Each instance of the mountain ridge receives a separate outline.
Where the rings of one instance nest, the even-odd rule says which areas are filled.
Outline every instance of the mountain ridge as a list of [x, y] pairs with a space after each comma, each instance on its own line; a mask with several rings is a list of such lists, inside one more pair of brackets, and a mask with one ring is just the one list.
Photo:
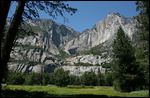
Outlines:
[[[114, 39], [115, 37], [115, 35], [120, 25], [123, 29], [132, 40], [132, 37], [133, 33], [137, 32], [137, 29], [135, 27], [138, 23], [135, 19], [129, 18], [125, 18], [118, 13], [111, 13], [107, 15], [106, 18], [102, 20], [96, 24], [95, 24], [91, 30], [89, 29], [84, 30], [83, 33], [79, 34], [81, 35], [79, 36], [75, 39], [69, 42], [68, 43], [65, 47], [65, 51], [70, 54], [74, 53], [78, 52], [76, 53], [81, 53], [87, 49], [89, 49], [95, 46], [100, 44], [101, 43], [107, 41], [105, 40]], [[75, 51], [71, 53], [69, 50], [72, 50]]]
[[[92, 29], [87, 29], [85, 30], [81, 33], [70, 28], [62, 24], [57, 23], [50, 19], [28, 20], [27, 23], [31, 25], [33, 27], [41, 28], [41, 31], [35, 30], [36, 35], [32, 35], [23, 37], [18, 39], [16, 42], [18, 45], [12, 48], [15, 50], [11, 52], [11, 59], [8, 65], [9, 70], [18, 71], [20, 71], [24, 73], [35, 72], [54, 72], [55, 69], [65, 66], [72, 65], [66, 68], [70, 68], [72, 74], [74, 74], [78, 75], [78, 73], [83, 73], [85, 70], [82, 68], [78, 68], [83, 72], [79, 72], [75, 71], [70, 67], [75, 65], [77, 63], [83, 63], [92, 64], [94, 67], [97, 63], [99, 67], [104, 63], [108, 63], [112, 61], [111, 54], [111, 49], [112, 49], [111, 45], [116, 35], [118, 28], [121, 26], [128, 36], [132, 39], [134, 34], [138, 31], [137, 30], [134, 25], [138, 25], [138, 22], [134, 19], [130, 18], [126, 18], [118, 13], [110, 13], [105, 18], [94, 25]], [[104, 51], [96, 55], [86, 54], [81, 54], [85, 51], [89, 50], [92, 51], [89, 49], [97, 49], [97, 51], [102, 50]], [[65, 55], [60, 53], [66, 53], [73, 55], [73, 57], [66, 58], [64, 56], [59, 56], [59, 57], [58, 59], [58, 54], [59, 55]], [[91, 66], [89, 69], [87, 65], [86, 71], [90, 70]], [[93, 47], [99, 46], [98, 49]], [[104, 69], [103, 72], [104, 74]]]

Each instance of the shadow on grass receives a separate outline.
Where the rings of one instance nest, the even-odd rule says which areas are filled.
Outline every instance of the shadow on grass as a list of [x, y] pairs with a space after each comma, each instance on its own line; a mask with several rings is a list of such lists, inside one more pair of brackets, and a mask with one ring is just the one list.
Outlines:
[[[106, 95], [99, 95], [87, 94], [83, 94], [71, 95], [67, 95], [53, 94], [48, 94], [47, 92], [41, 91], [31, 91], [31, 92], [23, 90], [15, 90], [6, 89], [2, 90], [2, 94], [1, 92], [2, 97], [109, 97]], [[110, 96], [113, 97], [118, 97], [116, 96]]]
[[75, 95], [62, 95], [62, 97], [87, 97], [85, 98], [90, 97], [90, 98], [97, 97], [109, 97], [106, 95], [99, 95], [87, 94], [79, 94]]
[[2, 97], [47, 97], [50, 95], [46, 92], [40, 91], [34, 91], [30, 92], [23, 90], [14, 90], [6, 89], [1, 91], [3, 92], [1, 93]]

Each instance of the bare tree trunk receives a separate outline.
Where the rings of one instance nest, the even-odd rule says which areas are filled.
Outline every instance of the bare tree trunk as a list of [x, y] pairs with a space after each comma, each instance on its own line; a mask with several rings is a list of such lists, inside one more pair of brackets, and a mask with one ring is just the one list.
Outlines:
[[0, 19], [0, 24], [1, 22], [0, 30], [1, 40], [2, 42], [3, 33], [1, 33], [5, 30], [4, 29], [6, 22], [7, 17], [9, 10], [11, 1], [0, 1], [0, 8], [1, 6], [0, 10], [1, 8], [0, 14], [1, 18]]
[[14, 42], [18, 29], [18, 28], [21, 22], [22, 18], [22, 14], [24, 10], [25, 2], [26, 1], [20, 1], [19, 0], [18, 5], [15, 12], [14, 17], [12, 21], [9, 29], [6, 36], [6, 40], [5, 41], [1, 51], [1, 63], [0, 67], [1, 65], [0, 72], [0, 80], [2, 83], [2, 78], [4, 77], [6, 68], [7, 68], [7, 62], [9, 61], [10, 55], [11, 49], [12, 51], [13, 43]]

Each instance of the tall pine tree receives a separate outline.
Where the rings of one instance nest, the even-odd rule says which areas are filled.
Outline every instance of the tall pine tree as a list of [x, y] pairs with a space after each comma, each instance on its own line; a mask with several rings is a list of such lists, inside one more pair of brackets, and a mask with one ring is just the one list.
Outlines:
[[126, 35], [125, 34], [121, 27], [119, 27], [117, 34], [117, 36], [115, 40], [114, 38], [113, 49], [113, 55], [115, 63], [115, 65], [113, 66], [115, 66], [113, 71], [115, 76], [114, 77], [114, 86], [116, 90], [119, 90], [124, 92], [128, 92], [133, 91], [140, 87], [142, 84], [142, 74], [143, 76], [141, 69], [140, 70], [139, 65], [136, 61], [135, 54], [134, 56], [134, 51], [135, 49], [133, 48], [129, 37]]
[[138, 30], [137, 35], [138, 33], [138, 37], [135, 41], [136, 47], [137, 45], [136, 52], [136, 58], [139, 62], [140, 63], [140, 67], [144, 68], [144, 74], [143, 78], [144, 76], [146, 80], [145, 87], [147, 89], [149, 89], [149, 1], [138, 1], [136, 2], [137, 8], [136, 6], [136, 11], [140, 11], [139, 15], [138, 15], [135, 17], [140, 24], [141, 25], [136, 26]]

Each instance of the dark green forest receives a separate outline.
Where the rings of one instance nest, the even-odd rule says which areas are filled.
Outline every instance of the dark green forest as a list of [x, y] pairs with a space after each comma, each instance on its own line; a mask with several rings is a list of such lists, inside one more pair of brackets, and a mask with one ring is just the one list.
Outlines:
[[99, 72], [100, 73], [96, 74], [95, 73], [91, 71], [92, 72], [86, 72], [81, 76], [70, 75], [69, 72], [70, 71], [64, 71], [63, 69], [59, 69], [52, 73], [36, 73], [32, 72], [28, 74], [24, 74], [20, 72], [10, 72], [8, 76], [3, 82], [9, 85], [50, 85], [54, 85], [62, 87], [64, 87], [68, 85], [76, 85], [93, 86], [112, 86], [113, 84], [113, 80], [111, 71], [104, 74]]

